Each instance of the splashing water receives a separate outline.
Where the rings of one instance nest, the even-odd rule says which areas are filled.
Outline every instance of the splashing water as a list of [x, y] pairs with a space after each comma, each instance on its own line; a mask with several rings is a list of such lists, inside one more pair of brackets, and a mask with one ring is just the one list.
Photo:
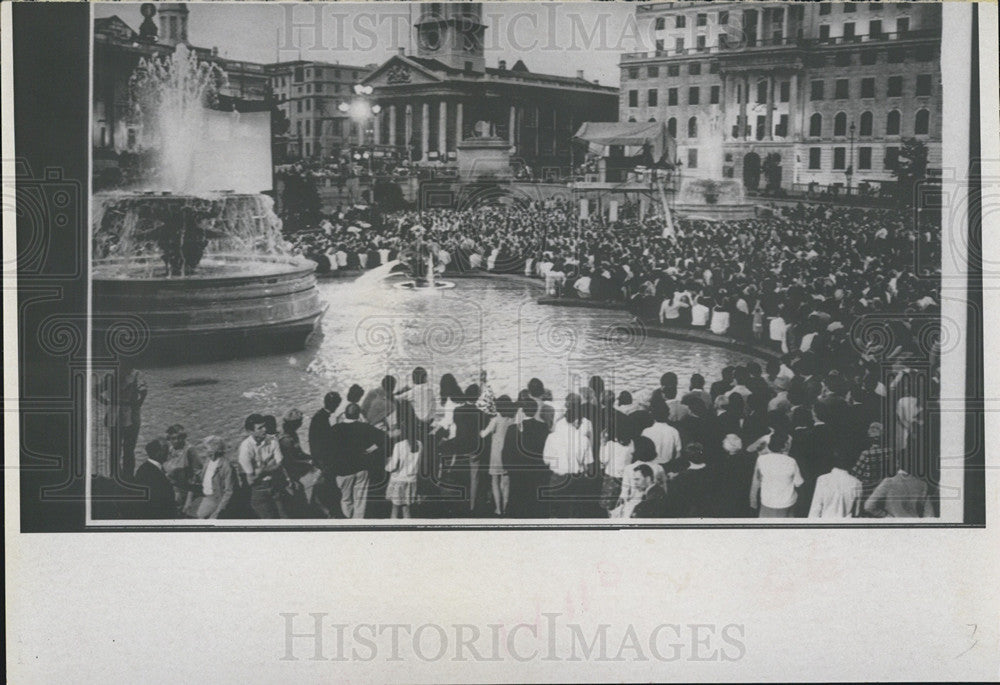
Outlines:
[[141, 121], [144, 146], [159, 150], [157, 178], [152, 179], [159, 188], [186, 193], [201, 192], [209, 189], [200, 187], [197, 170], [194, 166], [195, 154], [204, 137], [210, 105], [215, 101], [219, 90], [227, 81], [226, 73], [214, 64], [199, 61], [196, 54], [180, 43], [170, 57], [141, 59], [129, 82], [134, 115]]

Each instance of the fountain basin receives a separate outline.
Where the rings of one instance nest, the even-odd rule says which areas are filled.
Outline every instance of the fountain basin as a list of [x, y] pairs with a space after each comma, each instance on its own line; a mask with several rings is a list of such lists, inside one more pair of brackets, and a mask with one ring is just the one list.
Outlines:
[[[155, 257], [95, 259], [93, 270], [93, 315], [95, 340], [103, 340], [107, 328], [123, 315], [138, 316], [149, 330], [150, 341], [144, 353], [159, 356], [205, 357], [222, 358], [266, 351], [284, 351], [301, 349], [325, 311], [325, 304], [318, 298], [314, 273], [315, 263], [285, 256], [223, 254], [206, 257], [195, 275], [169, 278], [145, 275], [165, 270]], [[140, 277], [129, 277], [131, 271], [144, 274]]]

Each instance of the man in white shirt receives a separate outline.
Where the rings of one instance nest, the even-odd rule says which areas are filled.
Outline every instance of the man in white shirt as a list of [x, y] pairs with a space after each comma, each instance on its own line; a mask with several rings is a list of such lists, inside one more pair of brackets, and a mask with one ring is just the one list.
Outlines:
[[574, 288], [578, 296], [583, 299], [589, 298], [591, 294], [590, 290], [591, 282], [591, 278], [586, 271], [582, 276], [575, 281]]
[[655, 463], [663, 465], [672, 461], [679, 455], [681, 444], [680, 436], [677, 430], [668, 423], [669, 415], [669, 409], [665, 403], [655, 403], [651, 409], [654, 421], [653, 425], [643, 430], [642, 436], [649, 438], [653, 443], [657, 453]]
[[411, 404], [416, 418], [424, 424], [425, 431], [435, 416], [436, 406], [436, 399], [433, 388], [428, 382], [427, 371], [422, 367], [416, 367], [411, 374], [413, 386], [402, 390], [398, 393], [397, 398], [406, 400]]
[[280, 467], [282, 456], [276, 440], [267, 440], [265, 417], [258, 414], [252, 414], [245, 420], [245, 428], [249, 434], [239, 447], [238, 454], [238, 462], [251, 489], [251, 507], [260, 519], [273, 519], [279, 517], [274, 486], [274, 476]]
[[854, 464], [844, 464], [842, 458], [837, 465], [827, 474], [820, 476], [817, 480], [809, 514], [809, 518], [849, 518], [859, 516], [860, 511], [863, 486], [859, 479], [850, 474], [848, 470]]
[[796, 490], [804, 484], [804, 479], [795, 460], [785, 453], [790, 443], [790, 437], [776, 430], [770, 437], [767, 450], [758, 456], [751, 485], [750, 496], [750, 507], [755, 509], [759, 508], [759, 518], [791, 518], [798, 498]]
[[567, 406], [565, 416], [557, 421], [545, 444], [543, 452], [543, 460], [551, 472], [549, 494], [552, 499], [550, 507], [550, 518], [571, 518], [577, 514], [579, 504], [576, 500], [582, 488], [581, 480], [588, 468], [593, 462], [593, 453], [591, 447], [591, 427], [589, 422], [581, 416], [579, 404], [571, 403]]
[[699, 327], [703, 328], [708, 326], [711, 313], [710, 309], [704, 303], [701, 299], [698, 299], [692, 307], [692, 321], [691, 325], [694, 327]]

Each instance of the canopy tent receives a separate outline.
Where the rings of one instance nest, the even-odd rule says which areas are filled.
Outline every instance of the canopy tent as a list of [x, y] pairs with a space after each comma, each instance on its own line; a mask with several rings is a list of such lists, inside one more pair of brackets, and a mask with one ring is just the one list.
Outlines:
[[661, 122], [638, 123], [634, 122], [584, 122], [573, 138], [589, 143], [592, 148], [597, 147], [594, 151], [604, 156], [608, 156], [607, 148], [611, 146], [620, 146], [634, 149], [631, 153], [626, 151], [626, 156], [635, 156], [648, 147], [654, 165], [672, 166], [676, 156], [676, 141], [667, 133], [666, 126]]

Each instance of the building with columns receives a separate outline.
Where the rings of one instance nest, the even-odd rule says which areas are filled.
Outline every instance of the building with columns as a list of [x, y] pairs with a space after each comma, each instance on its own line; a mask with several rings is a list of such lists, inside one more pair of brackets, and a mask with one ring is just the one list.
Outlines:
[[935, 3], [826, 2], [820, 3], [667, 2], [637, 5], [638, 35], [654, 37], [653, 50], [622, 55], [619, 116], [622, 121], [664, 121], [676, 140], [683, 175], [701, 177], [748, 178], [770, 153], [780, 154], [781, 187], [804, 189], [815, 183], [821, 186], [872, 185], [893, 181], [892, 169], [904, 138], [917, 138], [928, 146], [930, 167], [941, 166], [941, 7]]
[[487, 27], [483, 23], [480, 3], [421, 3], [419, 17], [413, 28], [417, 55], [407, 55], [403, 49], [372, 72], [362, 83], [373, 87], [373, 99], [382, 107], [373, 125], [373, 144], [395, 146], [401, 150], [401, 156], [419, 165], [438, 166], [455, 162], [459, 143], [473, 135], [498, 137], [510, 143], [512, 161], [525, 163], [540, 176], [562, 175], [572, 162], [571, 141], [575, 131], [583, 121], [613, 121], [617, 119], [618, 89], [587, 80], [581, 70], [574, 78], [534, 73], [520, 59], [510, 65], [502, 59], [495, 68], [486, 66], [483, 45]]

